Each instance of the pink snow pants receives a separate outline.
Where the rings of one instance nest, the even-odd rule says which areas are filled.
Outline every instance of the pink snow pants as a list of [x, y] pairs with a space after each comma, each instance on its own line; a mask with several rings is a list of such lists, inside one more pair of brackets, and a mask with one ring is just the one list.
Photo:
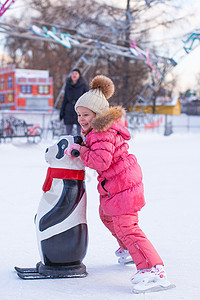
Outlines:
[[138, 214], [137, 212], [133, 214], [129, 215], [109, 216], [104, 214], [100, 207], [99, 214], [100, 212], [100, 217], [102, 221], [112, 234], [117, 240], [121, 248], [128, 250], [136, 265], [137, 269], [148, 269], [157, 265], [164, 265], [162, 260], [153, 246], [146, 236], [138, 226]]

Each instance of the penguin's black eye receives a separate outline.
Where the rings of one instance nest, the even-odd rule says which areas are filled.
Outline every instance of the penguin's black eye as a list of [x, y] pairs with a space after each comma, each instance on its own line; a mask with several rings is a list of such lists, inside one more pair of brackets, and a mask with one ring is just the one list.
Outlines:
[[57, 144], [58, 148], [58, 152], [56, 156], [57, 159], [61, 159], [64, 155], [64, 151], [68, 146], [68, 141], [65, 139], [63, 139]]
[[83, 141], [82, 137], [80, 136], [74, 136], [74, 143], [81, 145]]

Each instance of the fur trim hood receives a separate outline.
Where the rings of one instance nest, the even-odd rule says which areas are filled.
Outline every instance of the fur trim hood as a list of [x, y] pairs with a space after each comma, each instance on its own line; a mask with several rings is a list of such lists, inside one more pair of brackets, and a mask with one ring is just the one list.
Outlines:
[[99, 114], [93, 119], [92, 124], [93, 129], [97, 132], [106, 131], [111, 127], [114, 122], [119, 121], [125, 116], [125, 109], [121, 106], [112, 106], [114, 107], [110, 107], [106, 110], [100, 114]]
[[111, 107], [99, 114], [93, 119], [92, 124], [92, 128], [93, 128], [95, 132], [102, 132], [106, 131], [110, 128], [116, 129], [125, 139], [129, 140], [130, 138], [130, 134], [127, 128], [120, 122], [125, 115], [126, 114], [125, 109], [121, 106], [113, 106]]

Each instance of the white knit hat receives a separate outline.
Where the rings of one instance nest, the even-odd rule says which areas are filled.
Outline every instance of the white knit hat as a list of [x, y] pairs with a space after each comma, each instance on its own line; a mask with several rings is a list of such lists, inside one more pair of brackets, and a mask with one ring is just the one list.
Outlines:
[[113, 95], [114, 91], [114, 85], [112, 81], [112, 80], [107, 77], [102, 75], [95, 76], [91, 83], [91, 89], [87, 92], [82, 95], [77, 101], [75, 105], [75, 109], [76, 111], [78, 106], [82, 106], [87, 108], [91, 110], [97, 114], [101, 113], [109, 107], [109, 102], [106, 100], [108, 99]]

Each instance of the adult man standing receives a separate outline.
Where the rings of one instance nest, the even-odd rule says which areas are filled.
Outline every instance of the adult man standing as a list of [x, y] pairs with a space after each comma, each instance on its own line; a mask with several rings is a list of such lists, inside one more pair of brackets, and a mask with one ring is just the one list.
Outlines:
[[77, 115], [74, 109], [74, 106], [79, 97], [83, 94], [89, 90], [88, 84], [82, 76], [80, 70], [75, 68], [71, 71], [71, 76], [67, 78], [66, 83], [64, 97], [62, 105], [60, 111], [60, 120], [64, 119], [64, 123], [66, 126], [66, 134], [68, 135], [72, 135], [72, 133], [73, 125], [76, 124], [77, 130], [77, 135], [80, 135], [81, 129], [77, 119]]

